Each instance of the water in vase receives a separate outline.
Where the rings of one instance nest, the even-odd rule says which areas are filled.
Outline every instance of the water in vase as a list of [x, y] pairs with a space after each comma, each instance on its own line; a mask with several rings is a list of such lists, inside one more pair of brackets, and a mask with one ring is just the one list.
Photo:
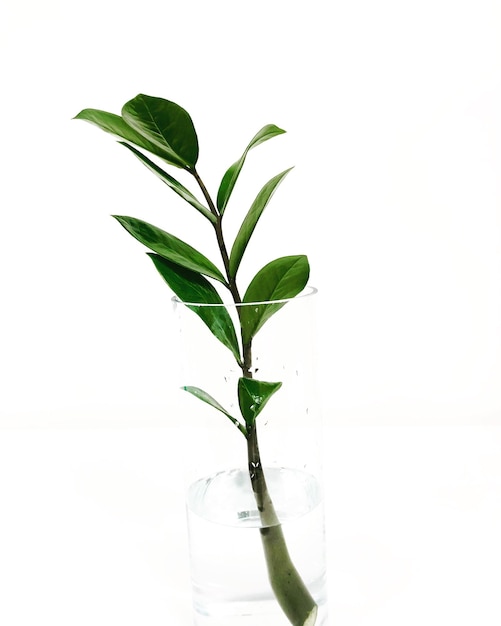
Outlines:
[[[243, 469], [232, 469], [198, 480], [189, 487], [187, 498], [187, 508], [195, 622], [195, 626], [290, 626], [290, 622], [283, 613], [275, 598], [269, 582], [259, 529], [261, 524], [247, 471]], [[316, 626], [325, 626], [327, 622], [325, 566], [324, 513], [321, 488], [315, 477], [304, 471], [285, 468], [267, 468], [266, 473], [268, 487], [281, 523], [292, 560], [319, 607]]]

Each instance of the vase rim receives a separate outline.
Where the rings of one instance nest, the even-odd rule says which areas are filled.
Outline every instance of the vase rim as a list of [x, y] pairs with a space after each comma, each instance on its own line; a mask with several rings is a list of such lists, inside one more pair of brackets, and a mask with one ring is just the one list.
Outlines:
[[311, 297], [318, 293], [318, 289], [313, 286], [307, 285], [299, 294], [293, 297], [289, 298], [276, 299], [272, 300], [235, 303], [232, 302], [228, 303], [216, 303], [212, 304], [208, 303], [192, 302], [187, 302], [180, 300], [177, 296], [173, 296], [171, 300], [174, 305], [178, 305], [202, 307], [222, 307], [226, 308], [231, 307], [242, 307], [272, 304], [285, 303], [296, 300]]

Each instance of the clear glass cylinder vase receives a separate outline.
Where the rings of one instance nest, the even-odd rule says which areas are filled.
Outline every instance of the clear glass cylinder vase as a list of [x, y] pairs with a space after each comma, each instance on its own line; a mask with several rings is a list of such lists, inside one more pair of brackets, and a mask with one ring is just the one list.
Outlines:
[[[297, 297], [279, 302], [238, 305], [201, 305], [173, 300], [178, 332], [179, 384], [186, 391], [180, 404], [186, 429], [187, 448], [185, 452], [187, 475], [186, 501], [195, 626], [325, 626], [327, 622], [325, 536], [321, 454], [322, 429], [320, 405], [315, 387], [316, 340], [315, 323], [316, 289], [308, 288]], [[242, 312], [243, 307], [250, 307], [265, 321], [245, 350], [239, 333], [240, 351], [246, 357], [239, 359], [203, 320], [218, 320], [223, 306], [236, 329], [253, 316]], [[206, 307], [201, 317], [199, 307]]]

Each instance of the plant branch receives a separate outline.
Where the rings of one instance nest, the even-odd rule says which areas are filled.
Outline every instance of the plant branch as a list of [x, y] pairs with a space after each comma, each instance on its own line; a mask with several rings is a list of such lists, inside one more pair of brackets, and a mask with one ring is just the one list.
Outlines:
[[[231, 275], [229, 267], [229, 258], [222, 230], [222, 216], [218, 211], [206, 187], [195, 168], [190, 171], [196, 180], [208, 204], [210, 210], [217, 219], [213, 224], [215, 231], [218, 245], [225, 269], [227, 280], [227, 285], [233, 298], [235, 304], [237, 305], [241, 303], [241, 299], [235, 279]], [[237, 308], [240, 318], [240, 312], [238, 306]]]
[[219, 213], [205, 185], [199, 175], [195, 167], [188, 169], [188, 170], [194, 177], [198, 184], [208, 204], [209, 208], [211, 212], [214, 216], [219, 217]]

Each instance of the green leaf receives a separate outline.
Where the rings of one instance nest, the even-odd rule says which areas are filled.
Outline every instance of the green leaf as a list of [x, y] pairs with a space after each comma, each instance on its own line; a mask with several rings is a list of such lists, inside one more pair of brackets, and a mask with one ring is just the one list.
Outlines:
[[286, 304], [285, 302], [268, 303], [271, 301], [284, 300], [295, 297], [303, 290], [307, 283], [309, 276], [309, 264], [306, 255], [297, 255], [278, 258], [264, 266], [254, 277], [248, 287], [243, 299], [243, 304], [262, 303], [255, 306], [242, 306], [240, 310], [241, 315], [240, 319], [242, 327], [242, 342], [247, 345], [267, 320], [276, 312]]
[[239, 378], [238, 385], [238, 396], [240, 409], [246, 423], [248, 429], [254, 425], [255, 420], [264, 408], [271, 397], [282, 385], [281, 381], [274, 383], [261, 381], [251, 378]]
[[154, 154], [171, 163], [170, 154], [155, 144], [151, 142], [128, 125], [123, 118], [118, 115], [97, 109], [84, 109], [74, 118], [86, 121], [91, 123], [104, 131], [114, 135], [134, 144]]
[[241, 431], [244, 436], [247, 436], [247, 432], [243, 424], [239, 420], [235, 418], [227, 411], [211, 396], [208, 393], [197, 387], [191, 386], [184, 386], [183, 389], [193, 395], [197, 398], [213, 407], [222, 413]]
[[124, 146], [130, 150], [147, 168], [155, 174], [176, 193], [200, 212], [213, 223], [217, 223], [217, 218], [202, 204], [198, 200], [193, 194], [180, 183], [142, 153], [126, 142], [119, 142]]
[[232, 192], [248, 153], [251, 149], [257, 146], [275, 136], [285, 133], [285, 131], [272, 124], [263, 127], [253, 138], [238, 161], [228, 168], [221, 182], [217, 196], [217, 207], [220, 213], [223, 214]]
[[141, 135], [164, 151], [169, 154], [171, 164], [191, 170], [195, 167], [198, 157], [198, 140], [191, 117], [182, 107], [170, 101], [160, 98], [140, 94], [125, 104], [122, 109], [122, 118]]
[[140, 242], [161, 256], [176, 264], [198, 273], [208, 276], [226, 284], [225, 278], [217, 267], [201, 253], [186, 243], [172, 235], [142, 220], [132, 217], [115, 215], [114, 218], [135, 238]]
[[293, 168], [289, 168], [268, 181], [259, 192], [245, 217], [233, 244], [229, 261], [229, 268], [232, 278], [235, 277], [243, 255], [258, 221], [277, 187], [289, 172]]
[[[177, 265], [157, 254], [148, 253], [158, 271], [168, 285], [181, 301], [201, 318], [216, 338], [224, 344], [233, 354], [240, 365], [241, 362], [240, 351], [234, 325], [230, 316], [214, 286], [203, 276], [184, 267]], [[203, 306], [205, 305], [221, 305], [219, 306]]]

